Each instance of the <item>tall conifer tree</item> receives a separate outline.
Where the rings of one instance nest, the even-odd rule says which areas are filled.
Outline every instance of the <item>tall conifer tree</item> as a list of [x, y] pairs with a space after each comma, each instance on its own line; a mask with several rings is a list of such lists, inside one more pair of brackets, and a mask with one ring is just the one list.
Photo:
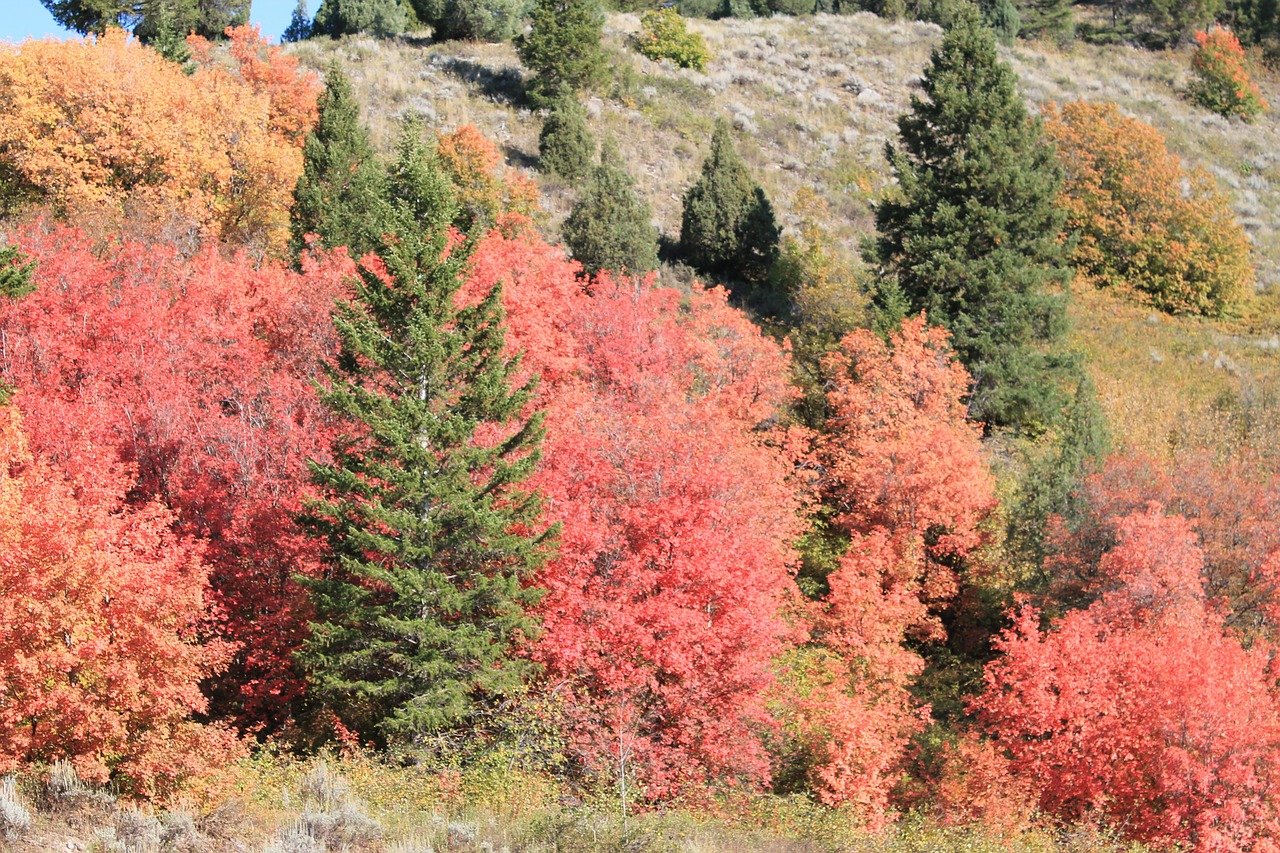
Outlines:
[[601, 47], [604, 16], [599, 0], [537, 0], [530, 15], [531, 30], [517, 41], [517, 47], [521, 62], [535, 74], [528, 86], [528, 94], [536, 105], [548, 104], [563, 87], [579, 90], [590, 86], [603, 78], [606, 72], [605, 57]]
[[900, 144], [887, 146], [887, 155], [900, 189], [876, 207], [877, 240], [869, 248], [868, 257], [889, 280], [882, 290], [886, 297], [904, 298], [910, 313], [926, 310], [930, 321], [950, 329], [952, 346], [975, 379], [970, 414], [989, 425], [1007, 425], [1034, 432], [1055, 421], [1077, 377], [1073, 362], [1059, 351], [1065, 331], [1064, 290], [1070, 275], [1061, 238], [1064, 214], [1054, 203], [1062, 181], [1062, 167], [1017, 92], [1015, 72], [997, 59], [995, 36], [973, 6], [962, 7], [926, 70], [922, 84], [924, 98], [912, 97], [912, 110], [899, 119]]
[[327, 71], [325, 89], [319, 97], [319, 120], [304, 144], [304, 170], [295, 188], [295, 203], [291, 213], [292, 248], [295, 256], [303, 247], [305, 234], [316, 233], [326, 248], [347, 246], [351, 255], [357, 258], [375, 248], [377, 209], [382, 203], [384, 174], [377, 162], [348, 80], [336, 63]]
[[594, 171], [583, 195], [564, 223], [563, 236], [574, 257], [582, 263], [587, 273], [594, 274], [600, 270], [623, 271], [637, 276], [657, 268], [657, 231], [653, 225], [651, 208], [636, 191], [634, 179], [627, 171], [614, 141], [607, 137], [602, 146], [600, 164]]
[[300, 654], [318, 700], [361, 736], [384, 742], [413, 742], [422, 735], [466, 722], [479, 702], [508, 693], [522, 682], [528, 666], [510, 652], [536, 626], [525, 610], [537, 595], [524, 583], [547, 553], [547, 534], [537, 534], [539, 500], [519, 486], [536, 464], [542, 435], [541, 416], [527, 416], [532, 382], [515, 387], [518, 359], [505, 355], [502, 301], [496, 288], [477, 302], [458, 304], [470, 250], [449, 227], [457, 211], [449, 183], [422, 142], [420, 126], [409, 124], [390, 175], [387, 206], [378, 251], [381, 261], [361, 264], [352, 301], [339, 305], [334, 316], [341, 346], [322, 399], [350, 427], [333, 448], [333, 462], [312, 464], [312, 478], [324, 497], [309, 504], [303, 527], [324, 543], [328, 566], [322, 577], [308, 580], [316, 611], [311, 637]]
[[779, 252], [779, 231], [772, 207], [762, 188], [753, 179], [745, 163], [734, 147], [729, 123], [721, 117], [716, 123], [710, 149], [699, 178], [684, 195], [680, 247], [690, 264], [701, 272], [738, 278], [754, 286], [746, 297], [753, 302], [768, 301], [760, 291]]

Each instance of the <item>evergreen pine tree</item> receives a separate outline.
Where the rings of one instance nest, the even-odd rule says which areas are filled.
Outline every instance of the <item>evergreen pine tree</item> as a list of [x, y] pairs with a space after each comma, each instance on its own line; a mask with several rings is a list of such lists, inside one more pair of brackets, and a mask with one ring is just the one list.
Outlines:
[[513, 39], [522, 29], [529, 10], [528, 0], [448, 0], [438, 20], [432, 21], [437, 38], [460, 39], [487, 42], [504, 42]]
[[377, 163], [348, 80], [336, 63], [326, 73], [326, 86], [319, 99], [319, 120], [304, 144], [304, 171], [295, 188], [295, 203], [291, 211], [292, 249], [295, 257], [303, 248], [305, 234], [316, 233], [325, 247], [347, 246], [351, 255], [356, 258], [375, 248], [377, 209], [382, 202], [383, 173]]
[[282, 43], [296, 43], [310, 38], [312, 33], [312, 24], [307, 5], [307, 0], [298, 0], [288, 26], [282, 34], [281, 39]]
[[586, 115], [575, 93], [565, 86], [558, 94], [544, 123], [539, 138], [539, 152], [541, 163], [545, 170], [558, 175], [576, 183], [591, 173], [595, 150], [595, 143], [587, 126]]
[[604, 16], [598, 0], [537, 0], [531, 14], [531, 30], [517, 41], [517, 48], [521, 62], [535, 75], [527, 87], [529, 98], [538, 106], [549, 103], [564, 86], [577, 90], [589, 87], [603, 78], [606, 69], [604, 53], [601, 48]]
[[586, 272], [593, 274], [601, 270], [624, 271], [630, 274], [642, 274], [657, 268], [657, 232], [652, 223], [652, 212], [645, 200], [637, 193], [634, 180], [627, 171], [614, 141], [606, 137], [602, 146], [600, 164], [594, 171], [584, 193], [564, 223], [562, 234], [574, 258], [582, 263]]
[[40, 0], [56, 21], [63, 26], [84, 34], [101, 34], [108, 27], [120, 27], [131, 31], [145, 43], [151, 43], [158, 38], [167, 38], [171, 44], [174, 35], [183, 39], [192, 32], [209, 39], [222, 39], [226, 27], [245, 24], [249, 17], [251, 0]]
[[381, 38], [393, 36], [402, 32], [408, 27], [408, 14], [404, 0], [322, 0], [312, 24], [312, 34], [336, 37], [347, 34], [364, 33]]
[[311, 463], [312, 479], [323, 496], [309, 503], [301, 521], [308, 533], [324, 542], [327, 567], [322, 576], [306, 580], [316, 612], [311, 635], [299, 656], [312, 682], [313, 696], [360, 736], [383, 742], [412, 743], [425, 734], [465, 723], [480, 704], [518, 689], [530, 666], [512, 654], [512, 647], [536, 629], [525, 609], [537, 596], [524, 582], [546, 555], [548, 535], [530, 533], [538, 526], [538, 499], [518, 486], [537, 463], [542, 417], [525, 415], [533, 382], [512, 388], [520, 359], [505, 355], [502, 301], [497, 288], [476, 303], [459, 306], [458, 293], [465, 280], [469, 244], [456, 244], [449, 226], [457, 212], [449, 184], [421, 139], [421, 127], [408, 124], [391, 170], [377, 263], [361, 264], [352, 301], [339, 304], [334, 313], [340, 348], [321, 399], [350, 429], [334, 446], [332, 463]]
[[1038, 123], [1030, 120], [1011, 69], [997, 60], [995, 38], [972, 6], [962, 7], [923, 75], [924, 98], [912, 97], [912, 110], [899, 119], [900, 146], [887, 145], [887, 155], [900, 189], [876, 207], [877, 238], [867, 254], [885, 276], [894, 276], [912, 314], [925, 309], [930, 321], [949, 328], [954, 349], [973, 376], [975, 385], [970, 403], [971, 416], [990, 425], [1009, 425], [1035, 433], [1058, 418], [1066, 390], [1075, 382], [1074, 362], [1058, 352], [1064, 333], [1064, 289], [1070, 275], [1060, 238], [1065, 214], [1055, 203], [1063, 172]]
[[30, 293], [34, 290], [35, 286], [31, 276], [34, 269], [34, 264], [26, 262], [16, 248], [11, 246], [0, 247], [0, 295], [12, 299], [17, 299]]
[[[703, 165], [700, 177], [684, 196], [680, 247], [685, 257], [694, 268], [707, 274], [729, 276], [759, 287], [763, 287], [779, 251], [779, 231], [770, 202], [751, 176], [744, 161], [734, 148], [728, 122], [722, 118], [716, 123], [709, 154]], [[747, 294], [748, 301], [755, 301], [761, 294], [753, 290]]]
[[1017, 4], [1020, 23], [1018, 32], [1022, 37], [1030, 39], [1043, 39], [1063, 44], [1071, 42], [1075, 37], [1075, 23], [1071, 0], [1023, 0]]

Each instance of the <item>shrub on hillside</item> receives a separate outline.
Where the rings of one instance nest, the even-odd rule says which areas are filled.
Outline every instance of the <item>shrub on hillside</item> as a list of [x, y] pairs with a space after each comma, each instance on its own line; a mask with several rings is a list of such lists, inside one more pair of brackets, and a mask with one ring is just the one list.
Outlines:
[[564, 86], [577, 90], [589, 87], [606, 76], [605, 56], [601, 48], [604, 20], [604, 15], [597, 0], [538, 0], [530, 15], [531, 29], [517, 41], [517, 50], [521, 61], [535, 76], [528, 83], [528, 96], [538, 106], [545, 104]]
[[[778, 254], [779, 232], [771, 205], [763, 190], [751, 176], [745, 163], [734, 147], [728, 122], [721, 118], [716, 125], [709, 154], [704, 162], [700, 176], [684, 195], [680, 246], [689, 263], [703, 273], [733, 277], [754, 285], [763, 285]], [[748, 297], [765, 296], [753, 291]]]
[[585, 271], [593, 275], [602, 269], [639, 275], [653, 270], [657, 265], [657, 233], [652, 223], [652, 213], [649, 206], [636, 190], [634, 179], [627, 171], [613, 141], [607, 138], [602, 148], [600, 165], [596, 168], [583, 195], [564, 223], [563, 236], [575, 259], [582, 263]]
[[1196, 79], [1191, 83], [1190, 94], [1198, 103], [1225, 117], [1237, 116], [1246, 122], [1251, 122], [1269, 107], [1257, 86], [1249, 78], [1245, 65], [1244, 53], [1239, 41], [1231, 31], [1218, 25], [1207, 32], [1197, 31], [1195, 37], [1198, 46], [1191, 60]]
[[575, 182], [587, 177], [591, 173], [595, 150], [595, 142], [587, 126], [586, 115], [575, 93], [566, 86], [558, 94], [544, 123], [539, 138], [539, 153], [541, 164], [545, 170]]
[[1075, 102], [1059, 107], [1051, 103], [1044, 108], [1046, 132], [1055, 140], [1067, 174], [1058, 203], [1067, 211], [1066, 232], [1080, 234], [1071, 259], [1077, 270], [1097, 285], [1131, 289], [1165, 312], [1221, 315], [1253, 285], [1254, 277], [1246, 235], [1234, 220], [1227, 200], [1204, 170], [1184, 170], [1177, 157], [1167, 150], [1163, 137], [1152, 127], [1121, 114], [1115, 104]]
[[641, 18], [641, 31], [636, 38], [635, 45], [638, 52], [654, 61], [669, 59], [680, 67], [702, 71], [712, 56], [700, 34], [688, 32], [684, 19], [676, 9], [668, 7], [647, 12]]
[[303, 167], [301, 147], [316, 118], [317, 79], [299, 70], [297, 60], [266, 44], [254, 27], [230, 30], [232, 65], [215, 58], [203, 38], [189, 40], [198, 68], [192, 76], [116, 28], [93, 41], [31, 41], [0, 47], [0, 212], [10, 215], [28, 203], [43, 205], [56, 214], [111, 231], [123, 227], [148, 239], [158, 236], [189, 241], [205, 237], [240, 243], [260, 252], [282, 252], [288, 240], [291, 194]]

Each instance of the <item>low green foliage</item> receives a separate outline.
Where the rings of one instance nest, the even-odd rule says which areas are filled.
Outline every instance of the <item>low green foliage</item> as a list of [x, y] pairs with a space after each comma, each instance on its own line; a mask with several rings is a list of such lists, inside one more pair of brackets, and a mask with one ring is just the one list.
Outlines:
[[580, 200], [564, 223], [563, 236], [575, 258], [581, 262], [586, 272], [594, 274], [601, 270], [622, 271], [637, 275], [652, 271], [657, 265], [657, 232], [651, 221], [652, 213], [648, 205], [636, 190], [634, 179], [627, 171], [612, 139], [606, 139], [601, 152], [601, 160]]
[[575, 93], [566, 86], [558, 94], [544, 123], [539, 138], [539, 153], [541, 164], [544, 170], [576, 183], [591, 174], [595, 151], [595, 142], [587, 125], [585, 112]]
[[696, 269], [708, 275], [729, 277], [749, 284], [747, 292], [735, 294], [753, 303], [776, 302], [767, 291], [769, 273], [778, 255], [780, 232], [769, 200], [750, 174], [745, 163], [734, 147], [728, 122], [721, 118], [716, 124], [710, 150], [699, 178], [684, 195], [680, 246], [687, 260]]
[[676, 9], [668, 8], [648, 11], [642, 16], [641, 23], [642, 28], [635, 41], [637, 51], [653, 61], [670, 60], [680, 67], [702, 71], [711, 58], [711, 54], [700, 34], [689, 32], [684, 19]]

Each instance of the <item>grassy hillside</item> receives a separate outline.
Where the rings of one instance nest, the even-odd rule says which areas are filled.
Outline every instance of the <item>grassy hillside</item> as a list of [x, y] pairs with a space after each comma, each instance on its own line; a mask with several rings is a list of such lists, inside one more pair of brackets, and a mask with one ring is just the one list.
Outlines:
[[[593, 132], [613, 135], [653, 209], [658, 226], [668, 238], [678, 237], [682, 194], [695, 177], [717, 116], [729, 116], [739, 134], [739, 149], [774, 202], [781, 223], [795, 233], [797, 191], [809, 186], [831, 206], [827, 229], [849, 258], [856, 258], [858, 241], [874, 229], [870, 206], [890, 180], [883, 145], [896, 135], [896, 117], [905, 110], [941, 29], [933, 25], [860, 15], [690, 22], [715, 55], [704, 74], [645, 59], [627, 46], [640, 21], [635, 15], [613, 14], [606, 27], [606, 46], [616, 72], [613, 84], [587, 100]], [[1280, 117], [1266, 113], [1255, 125], [1229, 122], [1192, 104], [1183, 95], [1189, 76], [1189, 50], [1158, 53], [1128, 47], [1023, 43], [1002, 51], [1020, 77], [1022, 89], [1031, 104], [1079, 99], [1116, 102], [1122, 111], [1156, 127], [1188, 165], [1206, 168], [1228, 194], [1256, 249], [1259, 289], [1231, 320], [1214, 322], [1161, 315], [1105, 293], [1081, 291], [1074, 303], [1075, 343], [1085, 353], [1117, 440], [1149, 449], [1195, 445], [1230, 453], [1244, 444], [1264, 450], [1274, 445], [1272, 424], [1280, 383]], [[544, 193], [544, 232], [554, 238], [575, 197], [567, 184], [536, 172], [540, 116], [523, 105], [519, 93], [522, 68], [511, 46], [351, 38], [306, 42], [294, 48], [303, 62], [321, 70], [338, 60], [350, 76], [378, 145], [388, 148], [400, 116], [416, 111], [438, 130], [472, 122], [501, 145], [509, 163], [536, 175]], [[1280, 82], [1263, 76], [1258, 82], [1268, 100], [1280, 104]]]

